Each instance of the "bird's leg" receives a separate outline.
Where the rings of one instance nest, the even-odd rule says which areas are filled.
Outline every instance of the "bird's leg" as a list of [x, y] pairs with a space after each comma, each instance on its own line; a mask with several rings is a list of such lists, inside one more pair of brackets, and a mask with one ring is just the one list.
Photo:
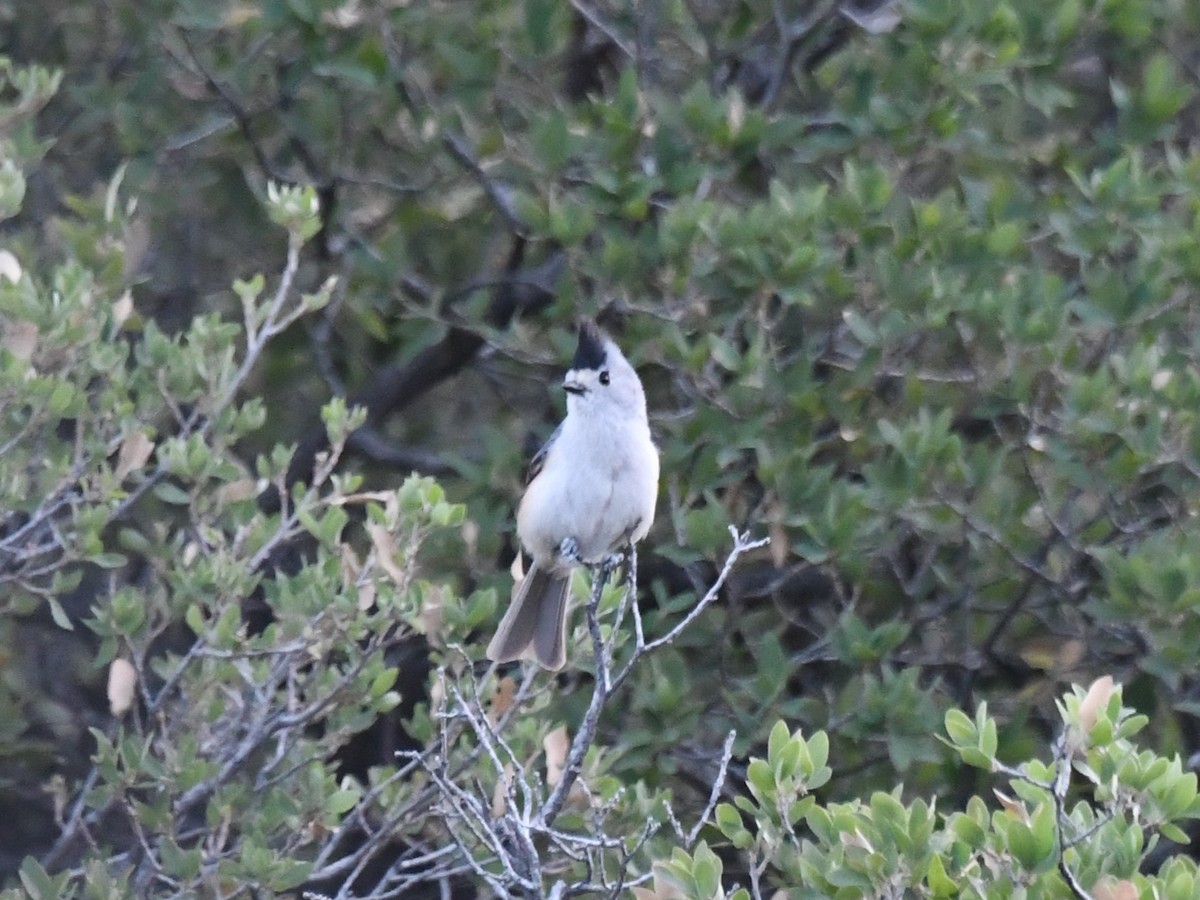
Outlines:
[[[624, 544], [621, 548], [610, 553], [603, 558], [599, 567], [604, 571], [606, 575], [617, 569], [625, 560], [633, 558], [633, 544], [631, 536], [637, 524], [628, 529], [622, 538]], [[630, 571], [627, 567], [624, 574], [627, 580]]]
[[559, 554], [562, 559], [568, 562], [578, 565], [583, 564], [579, 551], [578, 541], [572, 537], [566, 537], [561, 542], [559, 546]]

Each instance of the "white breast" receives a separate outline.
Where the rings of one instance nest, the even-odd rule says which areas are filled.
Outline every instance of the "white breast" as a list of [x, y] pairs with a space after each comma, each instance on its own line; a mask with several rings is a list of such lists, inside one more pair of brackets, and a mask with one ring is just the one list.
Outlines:
[[529, 485], [518, 511], [518, 536], [528, 552], [543, 563], [555, 559], [559, 545], [567, 537], [576, 539], [583, 560], [595, 563], [629, 536], [636, 541], [645, 535], [653, 518], [657, 497], [658, 457], [645, 423], [625, 421], [615, 428], [598, 426], [569, 415], [538, 476]]

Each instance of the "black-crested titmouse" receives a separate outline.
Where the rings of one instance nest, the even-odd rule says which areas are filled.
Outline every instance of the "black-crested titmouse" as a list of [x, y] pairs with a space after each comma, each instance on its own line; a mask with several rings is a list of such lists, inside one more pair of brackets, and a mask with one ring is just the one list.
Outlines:
[[576, 354], [562, 385], [567, 393], [567, 416], [531, 462], [526, 489], [517, 512], [517, 534], [532, 563], [486, 652], [495, 663], [528, 658], [551, 670], [561, 669], [566, 661], [566, 616], [571, 574], [577, 566], [599, 564], [615, 548], [633, 544], [645, 536], [655, 515], [660, 459], [651, 438], [643, 389], [636, 373], [614, 342], [589, 321], [581, 324]]

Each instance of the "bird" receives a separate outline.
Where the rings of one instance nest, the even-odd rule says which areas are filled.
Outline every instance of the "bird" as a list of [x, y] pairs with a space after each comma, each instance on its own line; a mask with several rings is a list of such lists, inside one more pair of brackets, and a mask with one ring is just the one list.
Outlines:
[[559, 671], [566, 663], [566, 624], [570, 581], [575, 568], [601, 565], [614, 549], [631, 547], [645, 537], [653, 522], [657, 501], [660, 460], [649, 426], [644, 389], [635, 371], [615, 342], [590, 319], [580, 322], [576, 352], [562, 385], [566, 393], [566, 417], [530, 463], [526, 488], [517, 511], [517, 536], [532, 563], [486, 651], [495, 664], [530, 658], [550, 671]]

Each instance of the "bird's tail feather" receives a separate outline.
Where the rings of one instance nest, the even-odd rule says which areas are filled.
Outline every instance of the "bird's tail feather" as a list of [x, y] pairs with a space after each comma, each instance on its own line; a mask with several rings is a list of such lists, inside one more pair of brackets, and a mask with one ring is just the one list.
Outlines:
[[544, 572], [535, 562], [529, 570], [487, 649], [487, 657], [499, 663], [525, 658], [534, 659], [545, 668], [556, 671], [565, 666], [566, 656], [565, 652], [567, 599], [571, 576]]

